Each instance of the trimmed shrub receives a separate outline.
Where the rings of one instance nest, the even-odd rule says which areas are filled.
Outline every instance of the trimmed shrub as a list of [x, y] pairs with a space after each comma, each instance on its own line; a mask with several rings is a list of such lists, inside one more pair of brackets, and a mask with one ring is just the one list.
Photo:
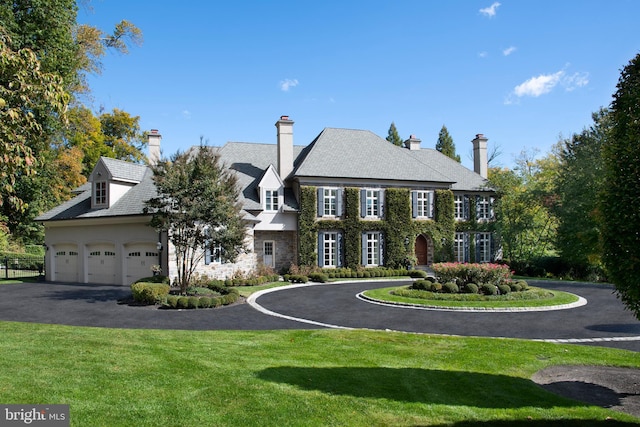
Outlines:
[[199, 303], [199, 307], [202, 308], [210, 308], [212, 303], [212, 301], [210, 297], [200, 297]]
[[518, 292], [522, 291], [522, 286], [519, 282], [515, 281], [517, 282], [510, 282], [509, 285], [512, 292]]
[[524, 291], [525, 291], [529, 290], [529, 286], [527, 282], [524, 280], [519, 280], [517, 283], [521, 286], [521, 290]]
[[425, 271], [419, 270], [410, 270], [409, 272], [408, 270], [408, 275], [412, 278], [419, 278], [424, 279], [428, 277], [427, 273]]
[[189, 304], [189, 298], [184, 296], [180, 297], [179, 296], [176, 307], [179, 309], [184, 309], [188, 308]]
[[507, 294], [511, 292], [511, 287], [507, 284], [501, 284], [497, 286], [498, 288], [499, 293], [502, 295]]
[[487, 295], [497, 295], [498, 291], [498, 287], [494, 285], [489, 283], [484, 283], [482, 284], [481, 284], [479, 289], [482, 294]]
[[427, 288], [426, 290], [433, 292], [441, 292], [442, 290], [442, 284], [438, 282], [433, 282], [435, 283], [428, 282]]
[[199, 307], [199, 302], [200, 298], [196, 296], [191, 296], [189, 297], [188, 298], [188, 308], [190, 309], [194, 309]]
[[165, 302], [165, 305], [171, 308], [176, 308], [179, 297], [176, 295], [168, 295]]
[[168, 284], [160, 283], [137, 282], [131, 285], [131, 289], [134, 301], [138, 302], [138, 303], [151, 305], [159, 302], [163, 302], [166, 297], [169, 293], [170, 288]]
[[462, 288], [462, 289], [464, 293], [473, 294], [477, 294], [479, 289], [477, 284], [473, 283], [466, 283]]
[[426, 288], [430, 287], [430, 286], [432, 282], [430, 282], [426, 280], [416, 280], [410, 287], [410, 289], [419, 290], [429, 290]]
[[310, 273], [309, 276], [309, 280], [313, 281], [314, 282], [324, 283], [328, 281], [329, 279], [328, 275], [323, 273]]
[[146, 277], [136, 280], [135, 284], [136, 283], [142, 282], [153, 283], [164, 283], [170, 285], [170, 279], [168, 276], [160, 275], [155, 275], [157, 276], [152, 276]]
[[211, 299], [211, 307], [218, 307], [222, 305], [223, 305], [223, 297], [221, 296], [217, 297], [215, 297]]
[[436, 276], [439, 281], [454, 281], [459, 284], [474, 283], [488, 283], [496, 285], [500, 284], [511, 278], [511, 272], [508, 266], [503, 264], [479, 263], [436, 263], [431, 266], [434, 271]]
[[457, 284], [453, 282], [448, 282], [442, 285], [442, 292], [444, 293], [448, 293], [452, 294], [457, 293], [459, 292], [459, 288]]
[[308, 281], [308, 277], [303, 275], [290, 275], [289, 277], [289, 281], [292, 283], [307, 283]]

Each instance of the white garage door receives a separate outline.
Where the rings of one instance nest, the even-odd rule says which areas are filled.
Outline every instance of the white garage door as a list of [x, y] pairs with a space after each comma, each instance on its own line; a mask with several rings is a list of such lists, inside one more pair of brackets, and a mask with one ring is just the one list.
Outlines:
[[78, 282], [78, 254], [77, 245], [56, 245], [54, 248], [55, 253], [54, 260], [54, 274], [53, 279], [57, 281], [70, 282]]
[[153, 275], [151, 267], [159, 264], [159, 253], [156, 246], [156, 243], [146, 243], [134, 244], [126, 246], [125, 252], [126, 265], [125, 269], [126, 272], [127, 286], [139, 279], [144, 277], [148, 277]]
[[108, 284], [112, 284], [116, 283], [115, 276], [115, 266], [116, 254], [114, 245], [110, 244], [96, 244], [87, 246], [88, 252], [88, 282], [93, 283]]

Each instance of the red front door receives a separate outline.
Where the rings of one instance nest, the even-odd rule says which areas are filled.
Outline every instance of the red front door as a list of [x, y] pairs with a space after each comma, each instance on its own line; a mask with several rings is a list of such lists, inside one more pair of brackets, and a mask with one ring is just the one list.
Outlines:
[[421, 235], [416, 238], [415, 245], [415, 253], [417, 260], [417, 265], [428, 265], [428, 248], [427, 241], [425, 237]]

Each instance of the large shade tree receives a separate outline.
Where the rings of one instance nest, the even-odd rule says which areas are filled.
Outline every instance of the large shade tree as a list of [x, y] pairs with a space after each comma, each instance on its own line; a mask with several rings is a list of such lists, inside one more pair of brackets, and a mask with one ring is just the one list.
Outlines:
[[236, 175], [222, 164], [215, 149], [203, 145], [184, 153], [178, 152], [169, 160], [163, 159], [153, 167], [153, 177], [158, 195], [146, 202], [148, 211], [153, 215], [151, 225], [160, 231], [166, 232], [170, 241], [174, 245], [177, 273], [177, 282], [182, 292], [188, 287], [197, 266], [202, 260], [207, 250], [214, 248], [219, 249], [221, 258], [232, 263], [245, 248], [246, 231], [239, 201], [239, 189]]
[[604, 168], [604, 182], [600, 206], [602, 213], [603, 259], [607, 269], [608, 277], [614, 284], [618, 294], [626, 306], [640, 319], [640, 226], [640, 152], [640, 53], [622, 70], [611, 107], [612, 126], [610, 136], [603, 145]]

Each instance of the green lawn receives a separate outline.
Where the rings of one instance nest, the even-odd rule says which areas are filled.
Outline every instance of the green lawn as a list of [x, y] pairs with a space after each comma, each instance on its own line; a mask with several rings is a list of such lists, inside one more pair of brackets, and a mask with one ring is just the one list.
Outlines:
[[333, 330], [289, 331], [174, 331], [106, 329], [0, 322], [0, 403], [54, 403], [70, 405], [72, 426], [287, 426], [506, 425], [544, 426], [555, 420], [552, 425], [617, 425], [605, 418], [632, 422], [640, 421], [620, 413], [560, 398], [543, 390], [529, 379], [534, 372], [547, 366], [566, 364], [605, 364], [613, 366], [640, 367], [639, 353], [605, 348], [500, 339], [450, 337], [401, 333]]
[[[578, 301], [578, 297], [569, 293], [558, 291], [551, 291], [545, 290], [544, 293], [553, 294], [553, 297], [541, 299], [512, 299], [518, 296], [524, 296], [524, 294], [517, 293], [509, 294], [502, 296], [497, 296], [493, 299], [488, 301], [474, 300], [482, 297], [481, 295], [459, 294], [435, 294], [434, 299], [420, 298], [414, 298], [406, 296], [392, 294], [391, 292], [397, 289], [409, 288], [408, 286], [382, 288], [364, 291], [364, 295], [375, 300], [394, 303], [424, 305], [423, 306], [461, 308], [459, 307], [474, 308], [504, 308], [541, 307], [568, 304]], [[430, 292], [420, 291], [425, 295], [432, 295]], [[539, 288], [531, 287], [532, 292]]]

